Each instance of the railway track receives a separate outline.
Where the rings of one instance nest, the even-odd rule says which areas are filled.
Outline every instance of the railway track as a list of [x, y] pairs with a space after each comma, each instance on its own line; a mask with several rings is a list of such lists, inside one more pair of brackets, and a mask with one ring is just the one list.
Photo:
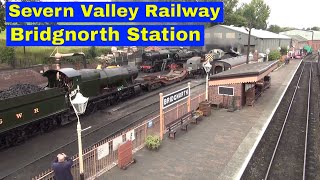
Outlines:
[[305, 179], [306, 156], [307, 144], [308, 124], [310, 112], [310, 95], [311, 85], [312, 67], [312, 63], [308, 64], [304, 63], [303, 68], [293, 95], [285, 118], [275, 147], [270, 161], [268, 167], [266, 174], [264, 179], [280, 179], [285, 178], [292, 179], [297, 178], [301, 179]]
[[[314, 148], [316, 144], [314, 142], [315, 137], [318, 136], [315, 132], [315, 123], [319, 116], [315, 114], [318, 112], [318, 97], [319, 85], [314, 83], [319, 83], [318, 78], [314, 72], [316, 67], [313, 62], [309, 61], [315, 59], [315, 55], [311, 55], [305, 60], [301, 64], [282, 101], [271, 121], [242, 176], [241, 179], [310, 179], [314, 179], [315, 175], [314, 170], [317, 166]], [[312, 86], [316, 86], [317, 90]]]
[[[167, 87], [151, 93], [145, 96], [138, 97], [132, 101], [120, 106], [112, 110], [111, 115], [109, 111], [106, 110], [99, 113], [107, 117], [103, 118], [108, 120], [100, 123], [95, 126], [88, 131], [83, 132], [83, 140], [84, 148], [89, 147], [99, 141], [96, 140], [101, 140], [118, 133], [127, 128], [148, 118], [153, 116], [159, 109], [159, 97], [155, 96], [161, 91], [175, 90], [176, 89], [183, 84], [184, 84], [188, 81], [184, 81], [176, 85]], [[37, 166], [37, 172], [41, 172], [49, 167], [46, 162], [51, 162], [52, 158], [58, 153], [62, 152], [66, 152], [71, 155], [77, 153], [77, 140], [76, 135], [74, 130], [71, 140], [59, 146], [48, 151], [44, 154], [30, 162], [13, 171], [8, 173], [1, 178], [10, 179], [23, 179], [22, 175], [28, 174], [31, 176], [36, 175], [29, 171]], [[191, 86], [191, 91], [199, 91], [200, 86], [205, 83], [201, 81], [197, 84]], [[87, 124], [83, 126], [83, 128], [87, 127], [90, 123], [83, 123], [87, 121], [84, 121], [82, 119], [82, 124]], [[88, 120], [91, 117], [84, 117]], [[93, 114], [93, 115], [100, 116], [97, 114]]]

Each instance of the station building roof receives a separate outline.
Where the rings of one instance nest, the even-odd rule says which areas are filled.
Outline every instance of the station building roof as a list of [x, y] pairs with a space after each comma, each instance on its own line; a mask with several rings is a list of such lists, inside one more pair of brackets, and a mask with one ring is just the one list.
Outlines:
[[[269, 31], [258, 29], [252, 28], [251, 31], [251, 36], [252, 36], [263, 39], [290, 39], [292, 38], [283, 34], [277, 34]], [[219, 26], [239, 32], [246, 34], [249, 34], [245, 27], [240, 27], [223, 25], [217, 25]]]
[[[246, 56], [243, 55], [243, 56], [234, 57], [226, 59], [225, 59], [214, 61], [214, 63], [218, 63], [220, 62], [228, 64], [232, 67], [233, 67], [237, 66], [246, 62]], [[251, 59], [253, 58], [249, 57], [249, 61], [253, 60]]]
[[277, 68], [278, 61], [272, 61], [268, 62], [264, 62], [248, 64], [242, 65], [236, 68], [235, 68], [210, 76], [209, 82], [209, 86], [222, 85], [232, 84], [245, 83], [251, 83], [256, 82], [260, 80], [265, 76], [266, 76], [276, 68]]
[[299, 35], [286, 35], [292, 38], [293, 40], [297, 40], [298, 42], [302, 42], [309, 41], [307, 39]]

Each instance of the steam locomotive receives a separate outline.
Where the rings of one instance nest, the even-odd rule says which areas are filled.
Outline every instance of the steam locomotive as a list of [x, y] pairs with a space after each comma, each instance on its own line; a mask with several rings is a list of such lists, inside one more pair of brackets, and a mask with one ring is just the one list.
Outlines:
[[48, 85], [40, 91], [0, 100], [0, 149], [14, 145], [38, 133], [49, 131], [55, 127], [64, 125], [77, 120], [69, 100], [69, 94], [79, 85], [81, 93], [86, 97], [90, 98], [87, 106], [86, 113], [89, 114], [96, 110], [118, 102], [131, 96], [139, 94], [142, 90], [139, 83], [134, 81], [138, 76], [138, 69], [135, 67], [126, 66], [124, 67], [117, 67], [101, 69], [88, 69], [76, 70], [71, 68], [67, 68], [58, 70], [48, 70], [42, 75], [48, 78]]
[[146, 52], [142, 54], [142, 65], [140, 66], [140, 70], [144, 72], [154, 72], [161, 71], [161, 70], [169, 68], [171, 64], [176, 64], [181, 66], [185, 62], [189, 59], [195, 56], [204, 57], [204, 52], [203, 52], [199, 50], [177, 49], [165, 49], [163, 50]]

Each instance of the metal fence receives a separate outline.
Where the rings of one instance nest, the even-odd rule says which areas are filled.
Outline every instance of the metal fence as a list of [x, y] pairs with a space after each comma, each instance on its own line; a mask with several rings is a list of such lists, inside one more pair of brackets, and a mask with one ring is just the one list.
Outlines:
[[[159, 135], [160, 131], [160, 119], [158, 114], [156, 117], [146, 120], [131, 128], [127, 129], [119, 134], [108, 138], [83, 151], [84, 169], [86, 179], [93, 179], [99, 176], [117, 165], [118, 152], [116, 148], [113, 147], [114, 145], [113, 141], [119, 140], [119, 137], [124, 143], [127, 137], [126, 134], [134, 129], [134, 135], [135, 139], [133, 141], [133, 153], [135, 153], [139, 150], [143, 148], [145, 144], [145, 140], [148, 135]], [[187, 102], [183, 102], [169, 109], [164, 112], [164, 117], [165, 124], [167, 124], [182, 116], [188, 112], [187, 107]], [[31, 179], [34, 180], [54, 180], [54, 172], [50, 169]], [[72, 167], [72, 173], [75, 180], [80, 179], [79, 173], [79, 169], [78, 154], [72, 157], [74, 164]], [[191, 99], [191, 110], [196, 110], [198, 107], [200, 102], [205, 99], [205, 94], [201, 94]], [[107, 145], [109, 153], [105, 156], [101, 158], [98, 153], [100, 147], [104, 146]]]

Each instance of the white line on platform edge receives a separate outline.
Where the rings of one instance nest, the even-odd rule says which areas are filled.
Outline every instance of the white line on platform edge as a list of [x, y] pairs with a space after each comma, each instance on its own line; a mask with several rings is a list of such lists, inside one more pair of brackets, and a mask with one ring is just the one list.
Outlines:
[[258, 137], [245, 160], [237, 174], [234, 179], [240, 179], [250, 160], [254, 152], [262, 137], [271, 120], [273, 116], [284, 96], [295, 75], [300, 66], [301, 62], [302, 64], [303, 59], [302, 59], [296, 69], [286, 87], [278, 101], [275, 107], [269, 117], [267, 121], [263, 127], [262, 130], [264, 131], [260, 131], [260, 133], [258, 136]]

